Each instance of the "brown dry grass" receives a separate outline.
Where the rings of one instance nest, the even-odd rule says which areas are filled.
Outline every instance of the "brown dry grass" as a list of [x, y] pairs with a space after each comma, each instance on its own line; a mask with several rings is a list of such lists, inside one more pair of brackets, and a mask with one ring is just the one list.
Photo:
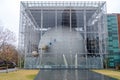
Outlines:
[[16, 71], [7, 73], [0, 73], [0, 80], [33, 80], [39, 71], [40, 70], [20, 70]]
[[120, 80], [120, 71], [110, 70], [91, 70], [93, 71], [107, 76], [115, 78], [118, 80]]

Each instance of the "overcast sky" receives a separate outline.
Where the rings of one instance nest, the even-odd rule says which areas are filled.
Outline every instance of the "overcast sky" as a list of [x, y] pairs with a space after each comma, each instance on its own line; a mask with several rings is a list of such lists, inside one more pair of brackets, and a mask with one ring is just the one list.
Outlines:
[[[20, 6], [20, 2], [21, 0], [4, 0], [0, 0], [0, 25], [3, 25], [11, 30], [16, 33], [16, 36], [18, 36], [19, 22], [19, 16]], [[102, 1], [106, 1], [107, 3], [107, 13], [120, 13], [120, 0], [99, 0]], [[78, 1], [99, 1], [97, 0], [77, 0]], [[42, 1], [40, 0], [23, 0], [21, 1]], [[42, 0], [43, 1], [51, 1], [51, 0]], [[70, 1], [70, 0], [65, 0], [66, 1]], [[61, 1], [62, 0], [58, 0], [57, 1]], [[76, 1], [75, 0], [71, 0], [72, 1]], [[53, 1], [55, 1], [57, 0], [52, 0]]]

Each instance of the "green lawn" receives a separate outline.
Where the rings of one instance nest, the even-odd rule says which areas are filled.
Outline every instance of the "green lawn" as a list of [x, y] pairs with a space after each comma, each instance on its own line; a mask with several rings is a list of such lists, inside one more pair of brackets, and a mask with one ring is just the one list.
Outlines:
[[[40, 70], [20, 70], [16, 71], [7, 73], [0, 73], [0, 80], [34, 80], [35, 77], [39, 71]], [[120, 71], [108, 70], [91, 70], [93, 71], [101, 74], [115, 78], [118, 80], [120, 80]]]
[[16, 71], [7, 73], [0, 73], [0, 80], [34, 80], [35, 77], [39, 71], [40, 70], [20, 70]]
[[115, 78], [118, 80], [120, 80], [120, 71], [110, 70], [91, 70], [93, 71], [107, 76]]

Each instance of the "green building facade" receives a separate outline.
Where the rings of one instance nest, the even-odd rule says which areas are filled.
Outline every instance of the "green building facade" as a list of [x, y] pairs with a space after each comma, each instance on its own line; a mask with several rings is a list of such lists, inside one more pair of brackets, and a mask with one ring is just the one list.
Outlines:
[[109, 68], [113, 68], [117, 65], [120, 64], [120, 57], [119, 46], [118, 31], [118, 23], [117, 14], [108, 14], [107, 17], [108, 32], [108, 56], [107, 60], [108, 62], [108, 66]]

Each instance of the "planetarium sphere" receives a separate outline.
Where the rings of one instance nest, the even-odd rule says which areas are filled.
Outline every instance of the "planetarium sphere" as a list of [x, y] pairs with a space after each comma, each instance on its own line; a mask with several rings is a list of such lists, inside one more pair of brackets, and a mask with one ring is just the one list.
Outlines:
[[41, 51], [41, 48], [43, 53], [47, 53], [51, 54], [50, 53], [54, 54], [54, 53], [56, 54], [58, 53], [61, 54], [59, 53], [64, 54], [68, 54], [66, 53], [70, 54], [68, 53], [75, 54], [84, 53], [84, 44], [82, 35], [76, 30], [74, 29], [73, 28], [71, 32], [70, 29], [71, 28], [65, 27], [61, 27], [57, 28], [52, 28], [44, 33], [41, 39], [39, 44], [39, 48]]

